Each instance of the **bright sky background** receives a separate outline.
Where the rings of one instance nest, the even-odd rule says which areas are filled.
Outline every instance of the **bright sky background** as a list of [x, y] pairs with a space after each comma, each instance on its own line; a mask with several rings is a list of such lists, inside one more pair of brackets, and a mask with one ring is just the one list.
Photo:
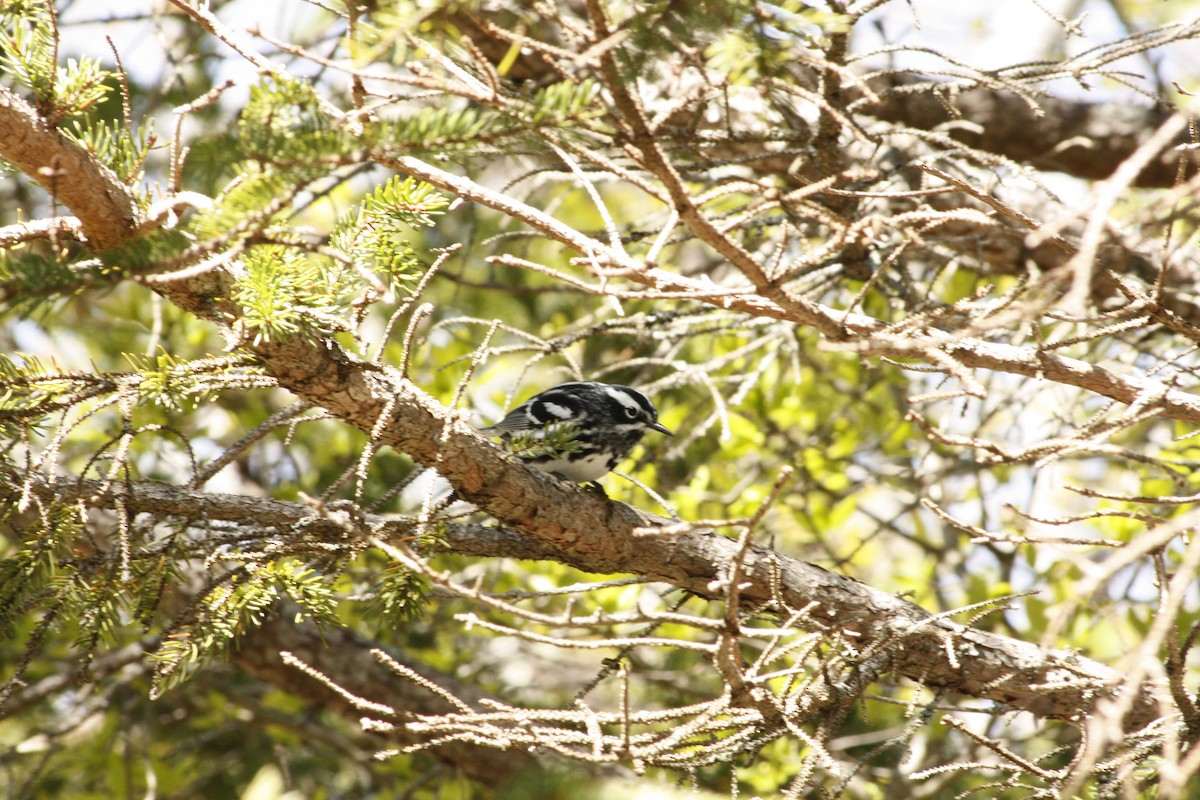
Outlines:
[[[1046, 57], [1062, 40], [1061, 28], [1049, 15], [1078, 15], [1077, 5], [1088, 9], [1079, 22], [1086, 38], [1073, 37], [1067, 44], [1068, 52], [1073, 54], [1120, 37], [1124, 31], [1109, 2], [1068, 0], [1007, 0], [998, 3], [979, 0], [896, 0], [872, 14], [879, 24], [879, 32], [868, 25], [857, 26], [859, 50], [886, 43], [935, 47], [949, 56], [989, 69]], [[137, 19], [152, 11], [175, 14], [166, 0], [112, 0], [106, 3], [77, 2], [71, 3], [62, 16], [65, 52], [84, 52], [112, 61], [104, 35], [113, 37], [128, 71], [160, 73], [164, 66], [161, 43], [149, 26]], [[305, 0], [238, 0], [222, 7], [218, 16], [233, 28], [259, 25], [265, 31], [284, 37], [320, 12]], [[1193, 83], [1185, 88], [1200, 90], [1200, 45], [1195, 40], [1177, 45], [1158, 56], [1167, 78], [1189, 80]], [[254, 78], [253, 68], [231, 53], [225, 76], [244, 84]], [[1180, 9], [1180, 22], [1200, 15], [1200, 2], [1172, 1], [1168, 7]], [[1134, 58], [1127, 67], [1145, 75], [1149, 69], [1146, 59]], [[918, 64], [927, 60], [909, 53], [901, 63]], [[78, 26], [70, 23], [100, 19], [104, 24]], [[269, 49], [261, 41], [259, 49]]]

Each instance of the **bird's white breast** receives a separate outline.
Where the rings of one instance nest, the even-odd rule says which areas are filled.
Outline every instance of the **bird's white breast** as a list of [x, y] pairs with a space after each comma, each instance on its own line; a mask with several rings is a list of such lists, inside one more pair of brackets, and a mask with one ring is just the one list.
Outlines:
[[578, 483], [596, 481], [609, 471], [609, 455], [604, 453], [595, 453], [580, 457], [576, 460], [556, 459], [532, 464], [535, 468], [565, 480]]

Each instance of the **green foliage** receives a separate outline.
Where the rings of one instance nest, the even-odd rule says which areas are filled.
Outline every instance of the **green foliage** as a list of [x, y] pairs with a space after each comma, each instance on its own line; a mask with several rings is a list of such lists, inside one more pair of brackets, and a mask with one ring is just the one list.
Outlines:
[[248, 163], [235, 169], [237, 175], [218, 195], [211, 208], [200, 210], [190, 222], [187, 229], [202, 240], [231, 241], [238, 232], [246, 232], [251, 226], [262, 227], [282, 217], [290, 200], [301, 187], [287, 173]]
[[256, 378], [262, 375], [261, 370], [236, 357], [205, 359], [184, 363], [168, 352], [161, 352], [154, 358], [125, 353], [126, 358], [138, 373], [137, 390], [139, 399], [175, 411], [190, 410], [202, 401], [215, 395], [222, 389], [242, 384], [252, 376]]
[[[80, 531], [77, 517], [67, 508], [54, 507], [38, 510], [37, 522], [21, 526], [25, 529], [24, 540], [15, 553], [0, 560], [0, 635], [10, 636], [14, 625], [30, 604], [53, 608], [56, 603], [47, 601], [71, 586], [71, 579], [75, 571], [70, 564], [71, 544]], [[12, 525], [19, 515], [29, 514], [30, 510], [11, 505], [4, 509], [3, 522]]]
[[69, 375], [50, 369], [34, 355], [14, 352], [11, 356], [0, 354], [0, 432], [7, 437], [20, 438], [19, 432], [24, 425], [36, 425], [40, 418], [66, 404], [80, 391], [82, 383], [103, 386], [109, 383], [104, 380], [92, 380], [80, 375]]
[[310, 258], [280, 246], [271, 245], [252, 248], [243, 259], [245, 275], [238, 283], [233, 299], [242, 307], [244, 324], [256, 343], [304, 332], [318, 332], [332, 329], [338, 309], [334, 305], [335, 298], [322, 260]]
[[[64, 372], [50, 369], [34, 356], [16, 353], [12, 358], [0, 355], [0, 424], [17, 425], [37, 425], [40, 418], [88, 399], [116, 392], [123, 386], [134, 385], [138, 402], [149, 402], [168, 410], [179, 411], [194, 408], [197, 403], [224, 389], [264, 382], [261, 370], [238, 357], [224, 357], [186, 362], [169, 353], [163, 352], [154, 358], [129, 354], [124, 356], [137, 373], [113, 373], [98, 375]], [[8, 432], [16, 439], [18, 428], [13, 427]]]
[[368, 619], [377, 620], [380, 626], [392, 629], [403, 629], [410, 621], [423, 613], [428, 603], [429, 584], [427, 578], [400, 564], [392, 562], [382, 571], [378, 580], [371, 589], [371, 596], [366, 615]]
[[298, 618], [311, 616], [322, 622], [334, 622], [336, 599], [328, 578], [291, 558], [253, 564], [232, 572], [198, 599], [190, 618], [172, 630], [153, 654], [155, 665], [151, 696], [158, 697], [193, 674], [205, 663], [225, 652], [226, 648], [249, 629], [258, 626], [280, 599], [289, 599], [300, 607]]
[[383, 275], [394, 288], [407, 287], [416, 282], [425, 271], [411, 239], [411, 228], [435, 226], [434, 218], [443, 213], [449, 201], [433, 187], [410, 178], [394, 176], [363, 199], [357, 213], [347, 217], [331, 234], [331, 245], [346, 254], [356, 271]]
[[581, 443], [577, 440], [578, 426], [570, 422], [550, 423], [541, 431], [519, 431], [508, 435], [504, 443], [509, 452], [519, 457], [530, 458], [547, 457], [560, 458], [579, 451]]
[[598, 93], [598, 86], [594, 81], [586, 80], [577, 83], [565, 81], [554, 84], [538, 91], [535, 95], [528, 111], [522, 114], [532, 126], [559, 126], [569, 121], [578, 122], [592, 116], [599, 116], [599, 110], [592, 105]]
[[433, 217], [442, 213], [450, 203], [436, 188], [409, 177], [394, 176], [384, 184], [378, 187], [363, 200], [359, 223], [386, 228], [394, 231], [397, 223], [412, 227], [431, 227], [435, 224]]
[[494, 143], [503, 136], [517, 133], [511, 127], [511, 122], [506, 116], [484, 109], [470, 107], [461, 109], [426, 108], [376, 127], [372, 131], [375, 141], [399, 148], [408, 146], [435, 149], [443, 153], [457, 149], [469, 150], [483, 143]]
[[[351, 269], [341, 262], [283, 245], [252, 246], [242, 258], [243, 273], [233, 297], [244, 309], [243, 323], [257, 341], [302, 333], [328, 332], [342, 329], [347, 324], [343, 319], [356, 291], [369, 284], [363, 278], [371, 274], [383, 275], [394, 288], [413, 284], [424, 271], [410, 238], [412, 227], [430, 227], [449, 201], [426, 183], [395, 177], [364, 199], [358, 212], [347, 217], [331, 234], [331, 245], [345, 254]], [[246, 218], [257, 218], [260, 226], [284, 210], [280, 199], [290, 193], [288, 173], [249, 167], [246, 176], [233, 182], [214, 209], [198, 214], [189, 227], [198, 237], [227, 237], [236, 226], [246, 227]]]
[[39, 249], [7, 250], [0, 252], [0, 283], [12, 288], [5, 297], [3, 311], [9, 314], [27, 316], [44, 307], [49, 299], [76, 293], [87, 286], [96, 271], [74, 268], [69, 261], [50, 255]]
[[123, 182], [132, 185], [144, 177], [143, 166], [154, 138], [152, 120], [143, 127], [132, 127], [118, 121], [90, 120], [86, 123], [73, 119], [65, 131], [79, 142], [103, 164], [113, 170]]
[[[103, 161], [111, 166], [118, 161], [128, 161], [130, 154], [140, 151], [143, 158], [147, 147], [132, 148], [132, 132], [119, 125], [104, 131], [80, 124], [79, 118], [89, 115], [113, 90], [114, 73], [104, 68], [94, 56], [67, 57], [64, 67], [56, 63], [57, 47], [53, 21], [45, 3], [19, 1], [4, 3], [0, 10], [0, 71], [15, 83], [31, 92], [40, 111], [55, 124], [66, 118], [75, 118], [76, 124], [68, 131], [93, 149]], [[120, 145], [122, 157], [118, 159], [113, 151], [113, 145]], [[132, 170], [118, 171], [130, 180]]]
[[111, 87], [106, 83], [112, 74], [101, 67], [99, 62], [93, 58], [85, 56], [78, 59], [68, 58], [66, 68], [59, 68], [56, 88], [58, 107], [63, 116], [77, 116], [101, 101], [110, 93]]
[[185, 228], [157, 229], [127, 241], [100, 254], [88, 253], [70, 246], [52, 250], [41, 243], [25, 248], [0, 251], [0, 284], [5, 290], [4, 303], [0, 311], [11, 316], [49, 315], [55, 304], [93, 289], [113, 287], [131, 276], [170, 269], [196, 242]]
[[70, 587], [70, 607], [64, 616], [77, 622], [77, 632], [72, 648], [82, 656], [84, 666], [92, 661], [102, 645], [111, 645], [119, 641], [118, 630], [127, 623], [126, 607], [129, 597], [125, 592], [125, 583], [119, 574], [119, 563], [114, 561], [109, 564], [106, 572], [92, 576], [90, 580], [74, 581]]
[[25, 1], [19, 2], [7, 2], [0, 6], [0, 20], [6, 29], [0, 39], [0, 71], [18, 85], [30, 90], [41, 105], [52, 105], [56, 99], [56, 84], [59, 74], [59, 67], [55, 60], [57, 48], [51, 19], [44, 3]]
[[534, 131], [567, 127], [598, 116], [600, 111], [595, 102], [598, 92], [597, 84], [590, 79], [578, 82], [562, 81], [540, 89], [530, 97], [514, 96], [498, 110], [475, 106], [460, 108], [426, 108], [409, 115], [388, 120], [372, 128], [367, 137], [374, 143], [404, 152], [432, 152], [442, 157], [451, 153], [467, 154], [490, 151], [498, 146], [514, 146], [517, 142], [542, 148], [542, 141], [528, 135]]
[[354, 143], [333, 124], [326, 109], [310, 81], [274, 73], [251, 87], [249, 101], [242, 110], [237, 125], [239, 145], [245, 155], [265, 165], [270, 164], [296, 179], [306, 176], [317, 177], [324, 175], [331, 164], [335, 164], [350, 153]]

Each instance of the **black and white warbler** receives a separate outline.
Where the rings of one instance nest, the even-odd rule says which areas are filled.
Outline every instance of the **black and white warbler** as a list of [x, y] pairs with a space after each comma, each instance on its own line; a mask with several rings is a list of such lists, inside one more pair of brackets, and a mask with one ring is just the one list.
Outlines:
[[518, 455], [533, 467], [567, 481], [582, 483], [595, 481], [617, 466], [640, 440], [648, 429], [672, 435], [670, 430], [658, 422], [656, 408], [643, 394], [627, 386], [590, 382], [572, 382], [559, 385], [538, 394], [513, 410], [497, 424], [480, 429], [484, 434], [499, 435], [508, 442], [515, 434], [530, 433], [537, 440], [555, 437], [556, 431], [566, 429], [571, 443], [562, 447], [539, 447]]

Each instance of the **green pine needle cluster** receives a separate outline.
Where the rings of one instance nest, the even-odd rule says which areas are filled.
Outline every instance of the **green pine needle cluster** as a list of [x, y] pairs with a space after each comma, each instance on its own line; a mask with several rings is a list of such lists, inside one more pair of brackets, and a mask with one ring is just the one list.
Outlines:
[[22, 439], [22, 427], [43, 425], [47, 416], [97, 398], [101, 404], [107, 404], [107, 398], [125, 387], [134, 387], [138, 404], [148, 403], [170, 410], [191, 410], [202, 400], [224, 390], [274, 384], [259, 368], [234, 355], [188, 361], [164, 352], [155, 357], [124, 354], [134, 371], [90, 374], [57, 370], [28, 354], [0, 355], [0, 434], [16, 439]]
[[529, 124], [539, 127], [559, 126], [569, 122], [575, 122], [600, 113], [592, 104], [598, 92], [598, 84], [590, 79], [577, 82], [565, 81], [553, 84], [537, 92], [530, 103], [527, 119]]
[[330, 330], [337, 317], [322, 260], [309, 258], [282, 246], [271, 245], [253, 248], [243, 260], [244, 275], [238, 283], [233, 299], [242, 307], [242, 322], [256, 344], [306, 331]]
[[221, 357], [184, 361], [164, 351], [153, 357], [124, 354], [136, 372], [135, 382], [139, 401], [146, 402], [174, 411], [186, 411], [195, 408], [201, 401], [227, 389], [272, 383], [259, 368], [238, 357]]
[[223, 653], [230, 644], [249, 629], [259, 626], [279, 600], [288, 599], [300, 607], [299, 618], [312, 617], [321, 622], [335, 623], [336, 597], [329, 577], [293, 559], [282, 559], [253, 565], [228, 575], [228, 580], [206, 592], [193, 609], [192, 617], [171, 631], [152, 655], [156, 665], [150, 695], [157, 697], [184, 680], [204, 664]]
[[433, 187], [410, 178], [394, 176], [364, 199], [357, 212], [344, 219], [331, 236], [331, 245], [345, 254], [357, 271], [379, 275], [386, 278], [394, 289], [413, 285], [425, 271], [410, 238], [412, 229], [435, 226], [435, 216], [441, 214], [449, 204], [448, 199]]
[[186, 230], [199, 241], [228, 241], [249, 230], [257, 230], [283, 218], [290, 199], [304, 184], [285, 172], [261, 166], [253, 161], [233, 165], [235, 177], [219, 192], [211, 208], [199, 211], [189, 222]]
[[56, 51], [52, 21], [44, 4], [33, 2], [13, 2], [4, 4], [0, 11], [0, 21], [7, 34], [0, 37], [0, 70], [17, 85], [28, 89], [34, 96], [39, 106], [44, 108], [56, 105], [59, 68], [55, 59]]
[[246, 156], [263, 164], [270, 164], [294, 178], [307, 177], [311, 179], [325, 175], [330, 165], [344, 162], [355, 146], [354, 139], [333, 125], [312, 84], [302, 79], [271, 75], [251, 87], [249, 101], [242, 111], [237, 126], [238, 140]]
[[451, 153], [462, 155], [490, 152], [501, 146], [511, 148], [518, 142], [541, 150], [545, 149], [544, 142], [528, 134], [535, 130], [568, 129], [600, 114], [595, 102], [599, 87], [594, 80], [562, 81], [543, 88], [531, 96], [514, 95], [507, 98], [501, 110], [474, 105], [462, 108], [427, 108], [377, 124], [367, 134], [376, 145], [403, 152], [432, 152], [441, 157]]
[[524, 458], [551, 457], [559, 457], [578, 451], [581, 445], [577, 439], [578, 426], [570, 422], [558, 422], [547, 425], [542, 431], [525, 431], [514, 433], [505, 443], [510, 453]]
[[[72, 545], [80, 533], [77, 510], [61, 506], [42, 510], [39, 521], [25, 526], [22, 545], [0, 562], [0, 636], [12, 636], [17, 620], [24, 616], [28, 607], [35, 604], [47, 608], [47, 618], [70, 618], [64, 612], [65, 592], [69, 592], [73, 584], [71, 578], [75, 571], [70, 565]], [[10, 505], [0, 516], [0, 522], [18, 527], [18, 517], [29, 511]], [[0, 480], [8, 480], [7, 476], [0, 475]], [[57, 596], [57, 602], [46, 601]]]
[[408, 621], [420, 616], [428, 602], [429, 582], [425, 577], [398, 563], [392, 561], [382, 572], [381, 576], [372, 588], [371, 598], [366, 615], [371, 618], [378, 618], [382, 624], [392, 628], [403, 628]]
[[61, 128], [64, 133], [78, 141], [128, 184], [142, 178], [141, 168], [153, 140], [152, 127], [148, 124], [140, 128], [100, 117], [97, 110], [112, 94], [121, 75], [103, 67], [99, 60], [87, 55], [66, 59], [65, 67], [57, 64], [53, 22], [45, 5], [41, 3], [9, 2], [0, 7], [0, 24], [7, 33], [0, 37], [0, 71], [16, 85], [29, 91], [37, 108], [53, 124], [69, 123]]
[[114, 171], [125, 184], [132, 184], [144, 178], [143, 166], [154, 138], [152, 120], [142, 128], [136, 128], [117, 121], [100, 119], [84, 121], [75, 119], [63, 129], [67, 134], [78, 141], [102, 163]]
[[15, 352], [12, 356], [0, 355], [0, 435], [7, 439], [21, 439], [28, 432], [26, 428], [37, 428], [45, 416], [83, 401], [93, 395], [112, 391], [116, 386], [108, 377], [78, 373], [65, 373], [47, 365], [35, 356]]

